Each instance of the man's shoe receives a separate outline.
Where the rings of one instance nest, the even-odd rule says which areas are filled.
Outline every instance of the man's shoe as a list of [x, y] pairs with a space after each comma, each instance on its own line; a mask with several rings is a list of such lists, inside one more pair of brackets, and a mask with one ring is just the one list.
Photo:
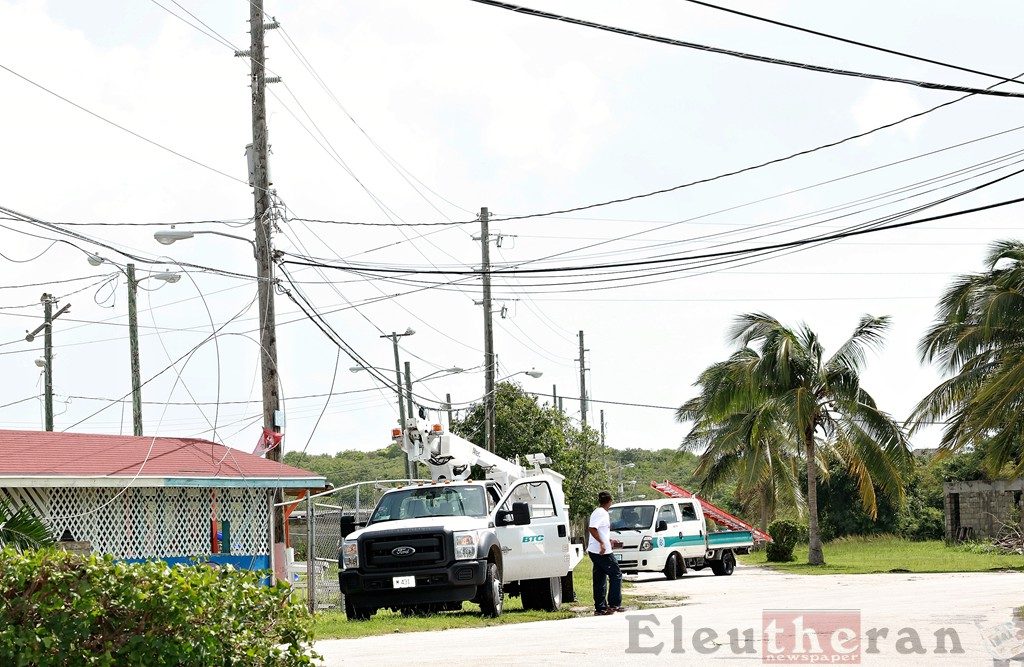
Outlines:
[[614, 613], [622, 613], [627, 611], [628, 610], [624, 607], [621, 606], [617, 607], [609, 607], [610, 610]]
[[612, 608], [604, 608], [595, 610], [595, 615], [598, 616], [613, 615], [616, 611]]

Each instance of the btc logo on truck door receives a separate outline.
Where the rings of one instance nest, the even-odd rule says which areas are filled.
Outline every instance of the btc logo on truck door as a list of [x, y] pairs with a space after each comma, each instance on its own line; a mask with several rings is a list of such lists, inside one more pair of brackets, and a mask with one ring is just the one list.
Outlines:
[[522, 540], [523, 543], [534, 543], [543, 542], [544, 538], [543, 534], [538, 535], [528, 535], [523, 537]]

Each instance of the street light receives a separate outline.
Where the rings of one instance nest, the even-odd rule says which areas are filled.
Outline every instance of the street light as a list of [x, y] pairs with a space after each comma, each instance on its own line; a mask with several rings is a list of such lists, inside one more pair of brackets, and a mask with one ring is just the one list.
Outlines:
[[[414, 378], [412, 382], [417, 382], [426, 380], [443, 373], [450, 375], [465, 372], [465, 369], [458, 367], [449, 367], [451, 368], [440, 369], [420, 378]], [[351, 373], [356, 373], [368, 370], [370, 369], [385, 372], [390, 372], [394, 369], [388, 369], [380, 367], [366, 366], [353, 366], [348, 369]]]
[[[110, 262], [127, 277], [128, 285], [128, 301], [129, 335], [133, 414], [133, 433], [137, 436], [143, 436], [141, 381], [141, 374], [139, 352], [137, 314], [137, 292], [139, 283], [148, 279], [153, 279], [172, 284], [178, 282], [181, 278], [181, 274], [167, 271], [153, 273], [136, 280], [134, 263], [128, 263], [123, 270], [120, 265]], [[91, 266], [99, 266], [109, 261], [95, 253], [87, 253], [87, 260]]]
[[499, 382], [509, 379], [518, 375], [524, 374], [536, 379], [543, 376], [543, 371], [532, 369], [527, 371], [519, 371], [503, 377], [496, 381]]
[[202, 234], [215, 235], [243, 241], [249, 244], [253, 247], [254, 255], [256, 254], [256, 246], [253, 240], [241, 236], [213, 230], [185, 230], [171, 229], [169, 230], [161, 230], [154, 233], [154, 239], [159, 243], [163, 245], [169, 246], [178, 241], [190, 239]]

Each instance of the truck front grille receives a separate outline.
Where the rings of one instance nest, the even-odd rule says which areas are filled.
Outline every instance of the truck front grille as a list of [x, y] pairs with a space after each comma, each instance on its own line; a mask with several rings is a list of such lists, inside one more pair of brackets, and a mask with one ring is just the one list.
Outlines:
[[405, 570], [438, 565], [446, 563], [444, 533], [414, 534], [407, 537], [397, 536], [380, 537], [367, 539], [364, 545], [367, 567], [378, 570]]

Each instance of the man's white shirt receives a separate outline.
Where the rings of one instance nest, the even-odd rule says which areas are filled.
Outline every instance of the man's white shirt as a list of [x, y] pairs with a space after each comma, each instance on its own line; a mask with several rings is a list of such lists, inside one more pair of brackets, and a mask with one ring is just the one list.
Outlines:
[[600, 537], [600, 542], [593, 537], [588, 531], [589, 538], [587, 551], [592, 553], [601, 554], [601, 544], [603, 543], [605, 547], [605, 554], [610, 554], [612, 550], [609, 537], [610, 525], [610, 519], [609, 512], [601, 507], [597, 507], [590, 516], [587, 527], [596, 529]]

